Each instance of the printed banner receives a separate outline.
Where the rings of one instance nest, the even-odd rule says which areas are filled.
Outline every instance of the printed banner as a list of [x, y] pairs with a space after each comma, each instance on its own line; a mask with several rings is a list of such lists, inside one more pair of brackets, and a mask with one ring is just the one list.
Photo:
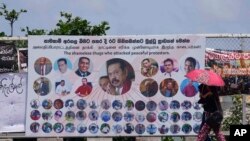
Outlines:
[[0, 113], [1, 113], [0, 120], [0, 133], [3, 132], [24, 132], [25, 116], [26, 97], [27, 87], [27, 73], [18, 73], [20, 74], [14, 73], [8, 73], [4, 74], [0, 74]]
[[17, 56], [17, 52], [16, 47], [15, 47], [13, 42], [7, 41], [0, 41], [0, 73], [17, 72], [18, 70]]
[[29, 64], [28, 97], [26, 117], [26, 135], [31, 136], [128, 136], [154, 135], [156, 136], [163, 135], [194, 135], [198, 133], [199, 127], [202, 117], [202, 109], [197, 102], [199, 100], [198, 89], [198, 83], [189, 81], [185, 76], [186, 73], [194, 69], [204, 68], [205, 46], [205, 37], [176, 35], [177, 36], [102, 36], [98, 37], [92, 36], [29, 36]]
[[244, 94], [250, 94], [250, 51], [238, 51], [240, 50], [235, 51], [217, 50], [207, 48], [205, 58], [206, 62], [206, 66], [210, 68], [210, 69], [214, 71], [222, 77], [225, 83], [225, 85], [221, 94], [222, 95]]

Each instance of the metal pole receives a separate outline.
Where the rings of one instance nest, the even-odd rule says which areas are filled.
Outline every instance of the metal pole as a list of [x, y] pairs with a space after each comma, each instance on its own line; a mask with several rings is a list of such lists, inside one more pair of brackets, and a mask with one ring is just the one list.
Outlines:
[[[244, 94], [242, 94], [242, 124], [245, 125], [246, 123], [246, 95]], [[244, 45], [245, 41], [244, 38], [240, 38], [240, 46], [242, 51], [244, 51], [245, 43]]]

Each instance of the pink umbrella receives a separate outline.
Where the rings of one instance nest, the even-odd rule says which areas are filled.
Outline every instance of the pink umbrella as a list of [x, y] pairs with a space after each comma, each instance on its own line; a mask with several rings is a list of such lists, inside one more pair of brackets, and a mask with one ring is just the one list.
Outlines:
[[200, 83], [205, 84], [209, 86], [224, 86], [225, 84], [223, 80], [219, 75], [212, 71], [208, 70], [197, 69], [192, 71], [187, 74], [186, 73], [186, 77], [193, 81], [199, 82]]

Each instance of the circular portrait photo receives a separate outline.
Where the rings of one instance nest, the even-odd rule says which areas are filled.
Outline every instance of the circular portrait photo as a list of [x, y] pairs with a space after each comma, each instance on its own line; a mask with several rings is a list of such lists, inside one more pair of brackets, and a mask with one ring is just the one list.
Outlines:
[[144, 80], [140, 83], [140, 90], [141, 94], [145, 96], [146, 97], [151, 97], [155, 95], [157, 93], [158, 89], [158, 85], [156, 81], [152, 79], [149, 78]]
[[114, 100], [112, 104], [113, 109], [118, 110], [122, 109], [123, 106], [121, 105], [123, 105], [121, 101], [119, 100]]
[[153, 101], [148, 101], [146, 105], [147, 110], [150, 111], [155, 111], [157, 107], [157, 104]]
[[201, 109], [201, 105], [197, 102], [199, 101], [195, 101], [193, 104], [193, 108], [196, 110], [200, 110]]
[[188, 134], [192, 131], [192, 126], [189, 124], [184, 124], [182, 127], [182, 129], [183, 133]]
[[199, 133], [200, 129], [200, 124], [197, 124], [197, 123], [193, 125], [193, 130], [197, 135]]
[[108, 99], [104, 99], [103, 101], [102, 99], [101, 106], [102, 108], [106, 110], [108, 110], [110, 108], [111, 104], [111, 103]]
[[82, 121], [86, 119], [87, 115], [85, 111], [78, 111], [76, 114], [76, 119], [80, 121]]
[[124, 127], [124, 132], [128, 134], [131, 134], [134, 130], [134, 125], [131, 123], [126, 123], [126, 125]]
[[42, 77], [38, 78], [38, 79], [34, 81], [33, 86], [33, 88], [36, 94], [38, 94], [40, 96], [44, 96], [48, 94], [49, 94], [49, 93], [51, 90], [51, 83], [49, 79], [45, 77]]
[[35, 122], [34, 122], [30, 125], [30, 129], [33, 133], [37, 133], [39, 131], [40, 125], [39, 123]]
[[170, 109], [174, 109], [175, 110], [180, 109], [180, 105], [179, 101], [175, 100], [174, 100], [170, 102]]
[[170, 131], [172, 134], [176, 134], [180, 132], [180, 126], [176, 124], [174, 124], [170, 126]]
[[97, 101], [93, 101], [93, 100], [89, 102], [89, 107], [92, 109], [96, 109], [98, 106], [96, 102]]
[[39, 120], [41, 116], [41, 114], [38, 110], [35, 110], [31, 111], [31, 112], [30, 116], [32, 120]]
[[91, 62], [89, 58], [87, 57], [80, 57], [75, 64], [76, 64], [74, 68], [75, 68], [75, 74], [80, 77], [86, 77], [90, 75], [93, 69], [92, 63]]
[[190, 112], [183, 112], [181, 115], [181, 119], [184, 121], [190, 121], [192, 118], [192, 116]]
[[176, 59], [172, 58], [168, 58], [164, 60], [162, 65], [160, 67], [161, 72], [167, 77], [172, 77], [176, 75], [179, 70], [179, 66], [178, 68], [179, 65]]
[[152, 122], [156, 121], [157, 117], [156, 113], [152, 112], [149, 112], [146, 117], [146, 118], [148, 122]]
[[51, 72], [52, 68], [52, 64], [50, 60], [48, 58], [44, 57], [42, 57], [38, 58], [35, 62], [34, 67], [36, 73], [40, 75], [44, 75], [42, 76], [49, 74]]
[[140, 111], [144, 110], [146, 105], [145, 104], [143, 101], [137, 101], [135, 104], [135, 106], [136, 110]]
[[77, 129], [78, 133], [85, 133], [87, 130], [87, 126], [85, 124], [81, 123], [77, 125]]
[[183, 71], [187, 74], [188, 73], [192, 71], [192, 70], [199, 69], [200, 68], [200, 64], [199, 64], [198, 60], [197, 60], [193, 57], [184, 57], [186, 58], [182, 58], [182, 64], [180, 66], [182, 70]]
[[67, 123], [65, 126], [65, 131], [69, 133], [73, 133], [74, 132], [76, 128], [74, 124], [72, 123]]
[[91, 82], [90, 81], [89, 83], [87, 78], [82, 78], [81, 81], [81, 85], [76, 88], [75, 93], [77, 95], [81, 97], [83, 97], [88, 96], [91, 92], [93, 87]]
[[[122, 95], [126, 93], [130, 90], [132, 83], [135, 79], [135, 73], [133, 67], [126, 61], [122, 59], [118, 58], [114, 58], [109, 60], [106, 62], [106, 68], [101, 69], [103, 70], [103, 71], [100, 77], [99, 82], [100, 86], [104, 92], [105, 92], [112, 95]], [[108, 77], [108, 81], [107, 79]]]
[[110, 128], [109, 124], [105, 123], [103, 123], [100, 128], [100, 131], [104, 134], [108, 134], [110, 130]]
[[84, 110], [88, 105], [86, 101], [82, 99], [80, 99], [76, 102], [78, 103], [76, 104], [78, 109], [80, 110]]
[[50, 133], [52, 130], [52, 124], [47, 122], [46, 122], [42, 125], [42, 129], [44, 133]]
[[129, 111], [133, 110], [134, 106], [134, 102], [131, 100], [126, 100], [126, 102], [124, 108], [128, 111]]
[[116, 122], [117, 122], [121, 121], [123, 116], [121, 112], [114, 112], [112, 115], [113, 120]]
[[135, 130], [137, 134], [143, 134], [145, 131], [145, 125], [143, 124], [138, 124], [135, 126]]
[[155, 75], [158, 71], [158, 64], [154, 59], [150, 58], [146, 58], [142, 60], [141, 65], [141, 74], [146, 77], [151, 77]]
[[93, 134], [96, 134], [98, 132], [99, 128], [99, 126], [97, 124], [93, 123], [89, 125], [89, 132]]
[[117, 124], [112, 126], [112, 131], [116, 134], [117, 134], [121, 133], [123, 129], [121, 125]]
[[160, 134], [167, 134], [169, 130], [169, 128], [165, 125], [160, 125], [162, 126], [158, 127], [158, 132], [159, 130]]
[[55, 100], [53, 106], [54, 104], [55, 109], [62, 109], [64, 104], [62, 100], [61, 99], [57, 99]]
[[74, 106], [74, 100], [72, 99], [67, 99], [65, 102], [65, 107], [69, 109], [73, 108]]
[[159, 121], [164, 123], [164, 122], [168, 121], [168, 116], [169, 118], [168, 113], [164, 112], [162, 112], [158, 114], [158, 117]]
[[43, 120], [47, 121], [52, 119], [53, 115], [54, 114], [50, 111], [46, 111], [42, 113], [42, 116]]
[[71, 61], [67, 58], [59, 58], [54, 64], [54, 69], [58, 75], [59, 74], [61, 76], [68, 76], [71, 72], [73, 67]]
[[181, 106], [183, 110], [187, 110], [191, 108], [192, 107], [192, 103], [190, 101], [186, 100], [184, 100], [181, 104]]
[[49, 99], [45, 99], [44, 101], [43, 99], [42, 106], [43, 108], [48, 110], [49, 109], [53, 106], [51, 105], [53, 105], [51, 100]]
[[198, 122], [200, 122], [202, 119], [202, 113], [200, 112], [195, 112], [193, 115], [193, 119]]
[[173, 79], [171, 78], [166, 78], [168, 79], [164, 79], [160, 84], [160, 91], [163, 96], [167, 97], [171, 97], [175, 96], [178, 91], [178, 87], [179, 87], [177, 82]]
[[140, 123], [143, 123], [145, 119], [145, 117], [143, 113], [137, 113], [135, 117], [135, 120]]
[[98, 120], [99, 115], [97, 111], [93, 110], [91, 111], [90, 111], [88, 116], [91, 121], [95, 121]]
[[59, 111], [56, 111], [54, 115], [54, 119], [57, 121], [59, 121], [63, 115], [62, 111], [58, 110]]
[[147, 130], [146, 128], [147, 133], [149, 133], [151, 135], [155, 134], [157, 130], [157, 128], [154, 124], [150, 124], [147, 126]]
[[109, 111], [104, 111], [101, 113], [101, 117], [102, 121], [107, 122], [111, 119], [111, 115]]
[[126, 112], [124, 115], [124, 119], [126, 122], [130, 122], [134, 120], [134, 114], [130, 112]]
[[66, 85], [67, 83], [65, 79], [61, 79], [59, 82], [55, 82], [55, 91], [56, 95], [62, 96], [69, 95], [71, 90], [71, 87], [68, 85]]
[[191, 97], [195, 96], [198, 92], [198, 89], [199, 83], [192, 81], [188, 79], [185, 79], [181, 82], [180, 89], [183, 95], [187, 97]]
[[53, 130], [57, 133], [61, 133], [64, 129], [64, 127], [62, 123], [55, 123], [53, 127]]
[[72, 111], [67, 111], [65, 114], [65, 119], [68, 121], [74, 121], [75, 119], [75, 113]]
[[39, 100], [37, 99], [33, 99], [30, 103], [31, 108], [36, 109], [38, 109], [40, 104]]
[[167, 110], [168, 108], [168, 102], [164, 100], [163, 100], [161, 101], [160, 101], [158, 105], [160, 110], [163, 111]]
[[170, 117], [171, 120], [176, 123], [177, 122], [180, 120], [180, 116], [179, 113], [175, 112], [173, 112]]

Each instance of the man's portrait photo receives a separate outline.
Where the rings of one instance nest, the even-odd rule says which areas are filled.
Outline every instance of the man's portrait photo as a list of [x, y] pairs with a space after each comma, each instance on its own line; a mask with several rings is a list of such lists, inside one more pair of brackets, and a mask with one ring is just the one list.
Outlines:
[[141, 65], [141, 74], [144, 76], [149, 77], [153, 76], [157, 73], [158, 69], [158, 65], [156, 61], [154, 59], [150, 58], [146, 58], [142, 60]]
[[82, 78], [82, 82], [81, 86], [80, 86], [76, 89], [75, 94], [76, 94], [81, 97], [83, 97], [87, 96], [91, 93], [92, 89], [92, 83], [88, 82], [87, 78]]
[[59, 58], [54, 65], [54, 67], [55, 71], [64, 76], [69, 74], [71, 72], [72, 66], [72, 65], [69, 59], [65, 58]]
[[172, 77], [175, 73], [179, 71], [178, 65], [178, 61], [177, 63], [176, 59], [170, 58], [168, 58], [164, 60], [163, 63], [163, 64], [160, 68], [161, 72], [168, 77]]
[[55, 88], [56, 95], [64, 96], [70, 94], [71, 88], [67, 85], [66, 84], [65, 80], [63, 79], [59, 82], [57, 82], [55, 83], [56, 89]]
[[78, 68], [75, 72], [75, 74], [81, 77], [86, 77], [90, 75], [91, 73], [90, 71], [89, 73], [90, 65], [90, 59], [86, 57], [80, 57], [78, 61]]
[[178, 91], [178, 87], [179, 87], [177, 82], [173, 79], [171, 78], [166, 78], [168, 79], [164, 79], [160, 84], [160, 91], [163, 96], [167, 97], [171, 97], [175, 96]]
[[151, 97], [155, 95], [157, 93], [158, 89], [158, 85], [156, 81], [152, 79], [148, 78], [148, 79], [143, 80], [140, 85], [140, 90], [141, 94], [145, 96], [146, 97]]
[[134, 70], [130, 64], [124, 60], [119, 58], [113, 58], [115, 59], [111, 59], [106, 62], [107, 75], [109, 79], [111, 86], [113, 86], [115, 89], [115, 95], [121, 95], [126, 93], [130, 90], [132, 82], [132, 80], [133, 82], [135, 77]]
[[195, 58], [191, 57], [187, 57], [185, 60], [184, 65], [184, 69], [186, 73], [188, 73], [193, 70], [195, 69], [199, 69], [199, 64], [197, 60]]
[[33, 88], [36, 93], [41, 96], [45, 96], [46, 95], [50, 92], [51, 86], [51, 84], [48, 78], [42, 77], [36, 80], [35, 81], [33, 85]]
[[44, 57], [41, 57], [39, 58], [35, 61], [34, 68], [36, 72], [40, 75], [46, 75], [51, 72], [52, 68], [52, 64], [50, 60], [48, 58]]

